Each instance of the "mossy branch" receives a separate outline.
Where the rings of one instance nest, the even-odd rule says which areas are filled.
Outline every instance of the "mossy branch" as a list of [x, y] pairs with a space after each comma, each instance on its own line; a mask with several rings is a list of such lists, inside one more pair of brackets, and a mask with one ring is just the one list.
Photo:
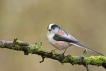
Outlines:
[[65, 63], [69, 63], [73, 65], [77, 65], [75, 64], [80, 65], [82, 65], [86, 67], [87, 69], [87, 71], [88, 71], [88, 65], [102, 66], [102, 67], [106, 69], [106, 57], [104, 56], [93, 56], [87, 57], [83, 55], [82, 56], [78, 56], [64, 55], [56, 53], [53, 51], [48, 51], [43, 49], [41, 45], [43, 43], [38, 44], [38, 43], [33, 44], [35, 45], [29, 45], [28, 43], [21, 41], [17, 39], [12, 40], [14, 41], [10, 41], [0, 40], [0, 48], [5, 48], [19, 51], [23, 51], [25, 55], [28, 55], [29, 53], [33, 54], [37, 54], [41, 56], [42, 57], [42, 61], [40, 61], [40, 63], [44, 61], [45, 58], [50, 58], [58, 61], [63, 64]]

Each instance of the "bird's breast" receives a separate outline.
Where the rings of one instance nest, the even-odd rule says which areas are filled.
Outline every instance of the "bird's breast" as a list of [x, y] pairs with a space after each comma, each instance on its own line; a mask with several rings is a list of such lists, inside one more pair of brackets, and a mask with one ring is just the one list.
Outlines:
[[72, 45], [68, 42], [62, 41], [57, 41], [51, 42], [51, 41], [50, 39], [50, 43], [55, 47], [60, 50], [62, 50], [66, 49]]

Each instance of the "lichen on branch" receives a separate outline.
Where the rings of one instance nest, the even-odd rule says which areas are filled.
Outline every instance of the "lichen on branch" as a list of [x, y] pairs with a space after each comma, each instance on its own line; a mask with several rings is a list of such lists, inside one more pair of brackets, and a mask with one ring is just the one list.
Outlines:
[[15, 39], [12, 41], [10, 41], [0, 40], [0, 48], [5, 48], [19, 51], [23, 51], [25, 55], [28, 55], [29, 53], [34, 54], [40, 55], [42, 57], [42, 61], [41, 59], [40, 63], [44, 62], [45, 57], [46, 58], [49, 58], [55, 60], [56, 60], [63, 64], [65, 63], [69, 63], [73, 65], [82, 65], [86, 67], [87, 69], [87, 71], [88, 71], [88, 65], [102, 66], [102, 67], [106, 69], [106, 57], [104, 56], [94, 56], [86, 57], [85, 55], [79, 56], [64, 55], [56, 53], [54, 52], [56, 51], [48, 51], [42, 48], [42, 43], [38, 44], [38, 43], [33, 44], [35, 45], [29, 45], [28, 43], [21, 41], [16, 38], [17, 39]]

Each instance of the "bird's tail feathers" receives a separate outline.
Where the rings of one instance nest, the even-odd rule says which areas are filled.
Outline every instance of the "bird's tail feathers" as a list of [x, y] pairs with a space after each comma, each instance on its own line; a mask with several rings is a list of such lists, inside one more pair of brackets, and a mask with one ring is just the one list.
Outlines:
[[89, 48], [78, 42], [79, 43], [70, 43], [72, 44], [79, 47], [87, 49], [100, 55], [105, 56], [103, 54], [96, 51], [90, 48]]

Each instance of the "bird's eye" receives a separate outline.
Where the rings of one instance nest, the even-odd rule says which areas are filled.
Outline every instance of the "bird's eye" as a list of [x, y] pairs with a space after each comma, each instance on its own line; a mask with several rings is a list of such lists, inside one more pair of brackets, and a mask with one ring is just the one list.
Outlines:
[[51, 29], [48, 30], [51, 31]]

